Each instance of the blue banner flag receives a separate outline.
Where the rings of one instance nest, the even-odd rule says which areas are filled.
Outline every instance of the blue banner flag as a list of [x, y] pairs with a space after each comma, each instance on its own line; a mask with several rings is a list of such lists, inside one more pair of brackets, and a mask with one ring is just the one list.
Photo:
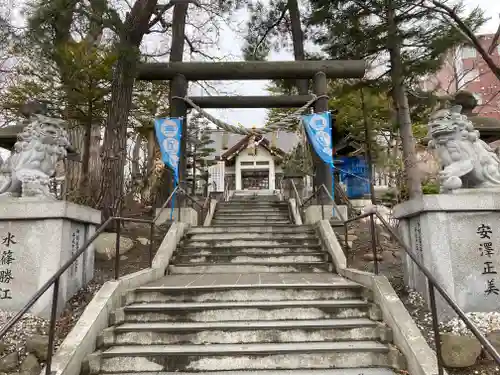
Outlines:
[[315, 151], [323, 161], [329, 165], [333, 164], [332, 152], [331, 125], [331, 116], [330, 112], [325, 112], [321, 113], [317, 113], [309, 115], [302, 115], [302, 121]]
[[164, 164], [174, 172], [175, 185], [178, 185], [178, 168], [180, 156], [180, 146], [182, 131], [182, 118], [164, 118], [160, 119], [155, 119], [155, 131]]

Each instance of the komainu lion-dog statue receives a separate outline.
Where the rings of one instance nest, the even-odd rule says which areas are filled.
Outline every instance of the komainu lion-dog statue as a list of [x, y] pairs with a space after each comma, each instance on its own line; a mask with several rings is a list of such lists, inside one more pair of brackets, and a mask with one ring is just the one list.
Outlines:
[[500, 159], [490, 146], [480, 139], [479, 131], [475, 130], [473, 124], [465, 115], [461, 114], [461, 106], [454, 106], [449, 109], [442, 109], [433, 114], [428, 125], [429, 134], [431, 138], [428, 148], [434, 152], [442, 168], [439, 174], [441, 192], [446, 193], [461, 188], [500, 187]]
[[50, 193], [50, 179], [55, 173], [57, 163], [67, 157], [67, 151], [70, 147], [65, 121], [49, 117], [42, 114], [31, 114], [22, 132], [18, 134], [11, 156], [0, 166], [0, 197], [35, 197], [45, 199], [55, 199], [54, 195]]

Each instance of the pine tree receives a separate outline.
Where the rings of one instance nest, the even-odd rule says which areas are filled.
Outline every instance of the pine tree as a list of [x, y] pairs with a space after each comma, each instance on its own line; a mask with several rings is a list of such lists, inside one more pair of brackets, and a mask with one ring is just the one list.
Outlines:
[[[412, 86], [419, 78], [438, 69], [449, 48], [463, 41], [462, 34], [449, 24], [436, 17], [431, 10], [420, 7], [410, 0], [370, 0], [347, 2], [340, 0], [311, 0], [312, 12], [308, 21], [309, 26], [316, 30], [313, 40], [322, 46], [330, 59], [364, 59], [370, 62], [372, 67], [378, 65], [381, 71], [374, 78], [378, 80], [389, 77], [395, 119], [399, 126], [407, 184], [410, 198], [421, 195], [420, 178], [417, 163], [410, 110], [407, 93], [407, 88]], [[484, 22], [481, 14], [472, 13], [466, 21], [474, 29]]]
[[210, 123], [201, 114], [197, 113], [189, 119], [189, 126], [187, 142], [187, 148], [188, 168], [191, 172], [191, 194], [195, 195], [197, 186], [199, 181], [203, 181], [205, 187], [208, 182], [208, 167], [214, 164], [215, 160], [210, 160], [209, 156], [217, 150], [209, 146], [214, 143], [210, 136], [209, 129]]

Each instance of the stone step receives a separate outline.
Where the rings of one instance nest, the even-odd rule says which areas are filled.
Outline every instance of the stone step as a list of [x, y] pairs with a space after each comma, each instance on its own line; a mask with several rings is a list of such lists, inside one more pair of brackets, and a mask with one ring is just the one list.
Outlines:
[[379, 340], [386, 342], [390, 336], [389, 329], [382, 324], [365, 318], [353, 319], [296, 320], [282, 321], [252, 321], [199, 323], [193, 322], [137, 323], [130, 323], [105, 329], [99, 341], [99, 348], [108, 348], [115, 345], [157, 345], [180, 344], [221, 344], [256, 343], [285, 343], [289, 342], [354, 341]]
[[196, 375], [274, 375], [396, 375], [395, 371], [389, 368], [377, 367], [361, 367], [359, 368], [348, 368], [326, 369], [286, 370], [269, 370], [247, 371], [220, 371], [198, 372], [195, 373], [191, 372], [155, 372], [112, 372], [116, 375]]
[[251, 208], [251, 212], [276, 212], [280, 213], [284, 212], [288, 212], [290, 206], [287, 204], [256, 205], [252, 204], [244, 205], [245, 204], [240, 205], [234, 204], [236, 205], [223, 205], [217, 204], [216, 209], [215, 207], [216, 212], [224, 211], [229, 213], [242, 212], [240, 210], [242, 206]]
[[344, 318], [368, 318], [379, 321], [382, 317], [380, 309], [377, 305], [370, 303], [363, 299], [350, 299], [346, 300], [312, 300], [258, 301], [196, 302], [148, 303], [139, 303], [125, 306], [112, 312], [110, 318], [111, 326], [125, 323], [170, 322], [211, 322], [230, 321], [295, 320], [335, 319]]
[[251, 223], [245, 222], [246, 223], [241, 223], [236, 221], [232, 223], [227, 222], [223, 223], [214, 223], [212, 220], [211, 227], [218, 228], [231, 228], [252, 227], [258, 227], [264, 225], [276, 228], [279, 227], [289, 227], [296, 224], [291, 224], [289, 220], [287, 223], [274, 223], [276, 222], [269, 223], [255, 222]]
[[274, 202], [251, 203], [247, 202], [234, 202], [230, 203], [217, 203], [217, 209], [245, 209], [249, 210], [256, 209], [279, 209], [288, 210], [288, 203]]
[[295, 245], [288, 245], [269, 247], [226, 247], [228, 248], [220, 247], [215, 248], [205, 247], [202, 248], [186, 246], [180, 248], [174, 255], [187, 256], [203, 256], [215, 254], [226, 255], [230, 255], [265, 254], [269, 255], [280, 254], [284, 255], [285, 254], [291, 255], [300, 254], [325, 253], [320, 246], [305, 246], [299, 244]]
[[233, 224], [236, 222], [240, 224], [255, 225], [265, 225], [270, 224], [268, 225], [285, 224], [290, 224], [290, 219], [253, 219], [255, 218], [247, 219], [241, 219], [243, 218], [235, 219], [231, 219], [225, 218], [221, 219], [217, 218], [214, 218], [211, 223], [224, 225], [227, 224]]
[[329, 260], [329, 256], [326, 252], [316, 253], [290, 253], [274, 254], [274, 255], [264, 252], [254, 253], [241, 253], [237, 254], [219, 253], [212, 253], [209, 255], [201, 255], [195, 256], [192, 254], [179, 254], [174, 257], [173, 264], [180, 263], [186, 264], [191, 263], [194, 265], [197, 263], [241, 263], [259, 261], [265, 261], [270, 263], [277, 262], [324, 262]]
[[91, 374], [136, 371], [181, 371], [242, 370], [280, 369], [345, 368], [379, 366], [394, 367], [398, 365], [393, 349], [388, 345], [373, 341], [348, 341], [344, 342], [295, 343], [265, 344], [220, 344], [198, 345], [138, 345], [116, 346], [100, 353], [89, 356], [89, 368]]
[[215, 217], [220, 216], [225, 216], [231, 218], [233, 217], [250, 218], [254, 216], [263, 217], [273, 217], [277, 216], [280, 217], [289, 215], [289, 210], [282, 210], [278, 212], [271, 211], [269, 212], [265, 212], [255, 211], [251, 208], [239, 208], [230, 212], [217, 210], [214, 214]]
[[241, 208], [236, 208], [226, 207], [224, 208], [216, 208], [215, 214], [235, 215], [240, 214], [244, 215], [263, 214], [288, 214], [288, 207], [278, 208], [253, 208], [247, 211], [242, 211]]
[[265, 200], [243, 199], [233, 199], [226, 202], [222, 202], [220, 203], [225, 203], [227, 205], [241, 205], [239, 204], [248, 205], [279, 205], [283, 206], [287, 204], [287, 202], [286, 201], [274, 200]]
[[245, 226], [225, 228], [219, 227], [203, 227], [201, 226], [193, 227], [189, 230], [188, 234], [196, 234], [219, 233], [274, 233], [278, 234], [291, 233], [316, 233], [314, 226], [302, 225], [295, 225], [291, 224], [287, 226], [276, 226], [278, 227], [270, 226]]
[[[363, 297], [366, 292], [359, 284], [346, 280], [339, 279], [338, 281], [327, 283], [291, 284], [274, 284], [270, 283], [262, 284], [232, 285], [181, 286], [143, 286], [127, 293], [125, 304], [130, 305], [136, 303], [192, 302], [210, 302], [215, 301], [219, 302], [242, 301], [274, 301], [297, 300], [303, 301], [320, 300], [358, 299]], [[259, 275], [259, 280], [266, 279]]]
[[316, 233], [312, 232], [283, 233], [269, 232], [260, 233], [252, 232], [246, 232], [248, 233], [240, 232], [239, 233], [231, 232], [227, 233], [222, 232], [218, 233], [187, 233], [186, 239], [194, 241], [204, 241], [227, 240], [252, 240], [256, 239], [263, 240], [270, 240], [279, 241], [283, 239], [317, 239], [318, 237]]
[[264, 214], [258, 214], [244, 215], [240, 214], [230, 215], [225, 214], [215, 213], [214, 220], [226, 220], [249, 221], [272, 221], [289, 220], [289, 216], [288, 213], [284, 214], [274, 214], [270, 215]]
[[276, 273], [299, 272], [333, 272], [333, 265], [328, 262], [279, 262], [257, 261], [247, 261], [249, 262], [215, 263], [187, 263], [179, 263], [173, 264], [168, 267], [169, 274], [206, 274], [229, 273], [263, 273], [272, 272]]
[[244, 199], [265, 200], [279, 200], [279, 196], [275, 194], [273, 193], [275, 192], [269, 192], [269, 193], [261, 191], [256, 192], [252, 191], [247, 191], [241, 192], [237, 191], [232, 195], [230, 199]]
[[181, 247], [200, 248], [218, 248], [222, 247], [227, 248], [239, 248], [243, 247], [248, 248], [265, 248], [295, 245], [306, 246], [320, 246], [320, 242], [317, 238], [305, 239], [289, 239], [285, 238], [281, 239], [276, 239], [262, 240], [255, 236], [253, 239], [236, 239], [232, 240], [228, 239], [216, 240], [201, 240], [199, 241], [187, 239], [182, 241]]

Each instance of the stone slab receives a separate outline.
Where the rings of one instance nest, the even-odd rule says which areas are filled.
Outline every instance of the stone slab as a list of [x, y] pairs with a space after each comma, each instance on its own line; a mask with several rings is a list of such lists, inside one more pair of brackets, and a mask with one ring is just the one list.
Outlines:
[[[500, 220], [500, 194], [480, 189], [464, 189], [458, 194], [445, 194], [425, 196], [417, 200], [409, 201], [395, 207], [394, 216], [400, 220], [399, 230], [405, 243], [413, 250], [415, 256], [430, 272], [458, 305], [466, 312], [487, 312], [500, 310], [500, 278], [496, 272], [500, 272], [500, 230], [497, 225]], [[418, 291], [428, 300], [427, 279], [407, 254], [404, 258], [405, 279], [406, 285]], [[448, 319], [456, 315], [436, 292], [438, 312], [442, 320]]]
[[0, 216], [1, 220], [25, 220], [48, 219], [58, 219], [62, 218], [73, 221], [89, 223], [96, 225], [101, 225], [101, 212], [93, 209], [65, 201], [45, 201], [35, 200], [31, 198], [5, 198], [0, 200]]
[[[0, 309], [16, 312], [23, 308], [30, 299], [95, 232], [96, 225], [100, 223], [101, 215], [99, 211], [66, 202], [37, 202], [30, 200], [15, 198], [0, 201], [0, 212], [4, 213], [0, 220]], [[93, 278], [94, 268], [94, 248], [92, 244], [87, 250], [61, 277], [59, 287], [58, 312], [62, 310], [66, 301]], [[44, 317], [49, 317], [53, 292], [51, 287], [32, 308], [31, 313]]]
[[[355, 368], [351, 369], [347, 368], [335, 369], [311, 369], [303, 370], [305, 369], [289, 370], [266, 370], [224, 371], [197, 372], [197, 375], [361, 375], [359, 374], [368, 375], [395, 375], [396, 373], [392, 369], [386, 368], [377, 368], [371, 367], [369, 368]], [[179, 372], [157, 372], [153, 373], [146, 373], [149, 375], [193, 375], [193, 373]], [[145, 373], [121, 373], [118, 375], [144, 375]]]
[[196, 210], [190, 207], [182, 207], [179, 214], [179, 208], [174, 208], [173, 214], [170, 208], [166, 208], [161, 210], [156, 208], [155, 214], [157, 218], [156, 220], [156, 224], [159, 225], [171, 220], [178, 221], [194, 226], [198, 225], [198, 214]]
[[[305, 224], [315, 224], [321, 220], [329, 220], [332, 218], [343, 219], [347, 219], [347, 206], [343, 205], [338, 206], [340, 213], [335, 210], [333, 205], [323, 205], [325, 206], [317, 205], [309, 205], [304, 211], [305, 220]], [[322, 207], [323, 209], [323, 215], [322, 212]]]
[[289, 285], [298, 284], [335, 284], [345, 279], [337, 275], [326, 273], [296, 273], [292, 274], [288, 273], [250, 273], [246, 274], [236, 273], [234, 274], [206, 274], [176, 275], [169, 275], [145, 286], [149, 287], [172, 286], [180, 286], [189, 287], [210, 285], [214, 286], [219, 285], [252, 285], [281, 284]]

